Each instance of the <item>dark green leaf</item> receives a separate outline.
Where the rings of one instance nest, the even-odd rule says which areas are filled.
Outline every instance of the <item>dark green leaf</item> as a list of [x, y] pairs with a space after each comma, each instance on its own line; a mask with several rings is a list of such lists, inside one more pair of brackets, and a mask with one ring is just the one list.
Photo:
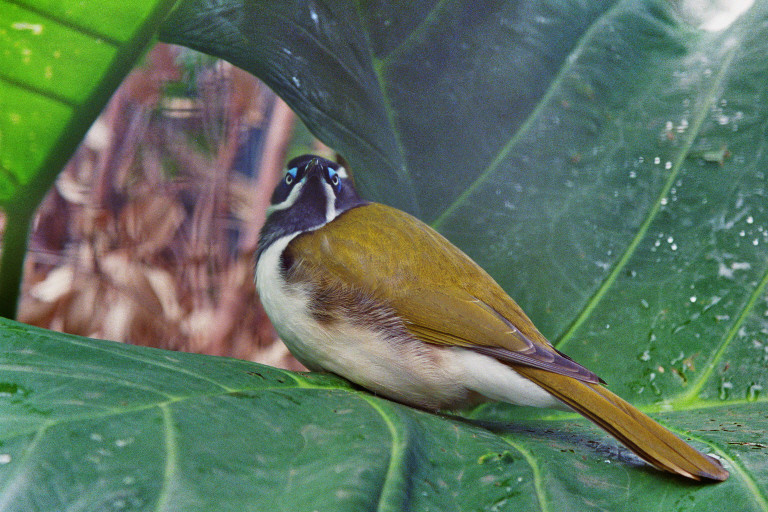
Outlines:
[[[308, 125], [349, 159], [367, 196], [409, 209], [443, 232], [494, 275], [558, 347], [597, 372], [624, 397], [657, 411], [671, 411], [667, 421], [677, 429], [708, 430], [707, 424], [725, 421], [743, 425], [735, 433], [718, 434], [720, 453], [735, 465], [734, 477], [744, 481], [743, 498], [766, 510], [768, 501], [760, 464], [743, 463], [744, 454], [761, 452], [768, 371], [768, 221], [765, 140], [768, 115], [767, 2], [720, 8], [691, 3], [645, 2], [584, 3], [556, 2], [419, 3], [417, 7], [380, 2], [287, 3], [277, 10], [259, 2], [224, 1], [211, 10], [192, 0], [183, 3], [165, 36], [221, 55], [263, 77], [301, 113]], [[727, 509], [725, 487], [697, 491], [689, 504], [710, 510], [712, 495]], [[629, 495], [644, 498], [642, 509], [675, 507], [633, 484]], [[201, 32], [203, 18], [214, 25]], [[662, 494], [675, 484], [656, 489]], [[574, 472], [562, 473], [573, 482]]]
[[544, 422], [510, 407], [492, 406], [480, 416], [495, 422], [493, 431], [458, 418], [442, 418], [368, 395], [331, 376], [296, 374], [242, 361], [149, 349], [52, 333], [0, 319], [3, 334], [0, 361], [0, 511], [115, 510], [231, 511], [372, 510], [618, 510], [640, 499], [644, 510], [668, 510], [685, 505], [686, 510], [765, 510], [765, 479], [757, 479], [768, 470], [768, 458], [762, 434], [768, 425], [765, 403], [720, 403], [656, 416], [692, 436], [699, 447], [712, 446], [727, 459], [734, 476], [723, 485], [698, 487], [651, 470], [584, 420], [562, 415]]

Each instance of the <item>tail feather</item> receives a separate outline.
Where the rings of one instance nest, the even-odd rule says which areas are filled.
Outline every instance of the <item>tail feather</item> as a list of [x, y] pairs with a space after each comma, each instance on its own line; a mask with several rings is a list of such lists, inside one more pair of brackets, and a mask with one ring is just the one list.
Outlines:
[[586, 417], [615, 437], [645, 461], [659, 469], [697, 480], [725, 481], [729, 475], [719, 461], [710, 456], [702, 454], [633, 406], [599, 384], [588, 383], [535, 368], [516, 366], [515, 370], [540, 386], [569, 406]]

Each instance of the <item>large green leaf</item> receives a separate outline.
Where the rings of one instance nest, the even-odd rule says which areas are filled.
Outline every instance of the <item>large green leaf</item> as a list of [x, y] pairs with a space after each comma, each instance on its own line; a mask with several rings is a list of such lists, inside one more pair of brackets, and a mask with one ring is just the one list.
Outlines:
[[[765, 158], [761, 149], [766, 108], [767, 3], [763, 0], [721, 32], [707, 32], [687, 24], [668, 2], [424, 2], [273, 2], [233, 0], [187, 0], [179, 6], [161, 36], [221, 56], [260, 76], [292, 104], [309, 126], [350, 161], [366, 197], [406, 208], [439, 229], [491, 272], [534, 318], [541, 329], [555, 340], [591, 337], [595, 329], [577, 329], [610, 290], [632, 289], [635, 322], [611, 322], [613, 328], [632, 325], [645, 330], [627, 337], [610, 336], [619, 344], [648, 339], [647, 325], [663, 308], [680, 324], [715, 297], [745, 305], [766, 270]], [[730, 293], [690, 293], [689, 285], [700, 286], [698, 272], [719, 281]], [[658, 304], [659, 283], [638, 273], [639, 263], [653, 264], [652, 277], [676, 276], [665, 284], [663, 305]], [[708, 346], [731, 326], [722, 322], [699, 341]], [[701, 158], [724, 147], [733, 155], [720, 163]], [[734, 271], [733, 280], [718, 274], [719, 263], [750, 269]], [[686, 18], [718, 14], [689, 12]], [[633, 309], [609, 307], [626, 315]]]
[[510, 407], [498, 407], [483, 417], [502, 419], [491, 431], [460, 419], [435, 416], [368, 395], [331, 376], [296, 374], [237, 360], [162, 351], [63, 335], [0, 320], [4, 335], [0, 360], [0, 511], [127, 510], [188, 511], [435, 510], [680, 510], [766, 510], [766, 480], [754, 478], [768, 471], [761, 431], [768, 427], [764, 403], [736, 404], [727, 401], [656, 415], [680, 431], [692, 431], [693, 443], [724, 456], [734, 475], [723, 485], [697, 487], [647, 468], [586, 421], [565, 415], [545, 422], [532, 419]]
[[38, 199], [47, 191], [56, 175], [125, 74], [131, 69], [174, 1], [168, 0], [100, 1], [98, 7], [74, 0], [1, 0], [0, 5], [0, 124], [0, 205], [19, 204], [33, 198]]
[[[636, 399], [646, 403], [658, 400], [653, 387], [666, 397], [696, 395], [705, 381], [716, 387], [721, 379], [711, 370], [753, 316], [760, 329], [768, 271], [768, 219], [763, 126], [767, 118], [768, 43], [767, 2], [761, 2], [722, 31], [709, 32], [691, 27], [664, 3], [643, 2], [591, 3], [526, 2], [418, 4], [419, 12], [382, 3], [285, 3], [268, 9], [258, 2], [188, 2], [179, 8], [164, 37], [219, 54], [259, 74], [294, 103], [310, 125], [345, 152], [369, 198], [409, 205], [487, 268], [555, 341], [607, 376], [621, 375], [618, 389], [625, 393], [645, 389]], [[760, 354], [751, 372], [735, 371], [732, 393], [744, 398], [753, 379], [759, 380]], [[659, 365], [666, 367], [649, 386], [642, 385]], [[708, 397], [719, 394], [706, 387]]]
[[[703, 431], [727, 404], [729, 420], [753, 432], [722, 440], [724, 451], [762, 508], [768, 507], [759, 466], [740, 461], [742, 447], [764, 450], [759, 437], [764, 431], [768, 357], [768, 223], [765, 138], [768, 115], [768, 22], [768, 2], [760, 1], [742, 13], [696, 3], [642, 2], [452, 2], [407, 4], [338, 2], [284, 3], [279, 8], [253, 1], [183, 2], [164, 37], [221, 55], [259, 75], [286, 98], [316, 132], [346, 155], [366, 196], [407, 208], [438, 228], [490, 271], [560, 348], [598, 372], [624, 397], [658, 411], [676, 411], [675, 422]], [[699, 491], [691, 503], [710, 509], [709, 494]], [[653, 494], [642, 507], [668, 508]]]
[[97, 4], [76, 0], [0, 0], [0, 206], [9, 217], [0, 272], [0, 315], [13, 315], [15, 307], [28, 226], [36, 207], [118, 85], [142, 53], [175, 0], [101, 0]]
[[430, 221], [490, 270], [560, 348], [598, 372], [615, 390], [703, 449], [724, 457], [733, 477], [716, 486], [695, 486], [645, 468], [598, 430], [575, 416], [489, 405], [472, 412], [473, 419], [494, 422], [494, 431], [424, 413], [374, 398], [331, 377], [296, 375], [241, 362], [121, 346], [0, 323], [0, 509], [297, 510], [496, 510], [681, 509], [768, 510], [766, 397], [768, 354], [768, 221], [764, 142], [768, 107], [767, 4], [764, 0], [718, 32], [696, 28], [715, 25], [714, 13], [677, 12], [667, 3], [464, 2], [374, 3], [186, 1], [166, 27], [166, 37], [225, 57], [263, 77], [300, 112], [310, 127], [347, 156], [367, 197], [398, 204]]

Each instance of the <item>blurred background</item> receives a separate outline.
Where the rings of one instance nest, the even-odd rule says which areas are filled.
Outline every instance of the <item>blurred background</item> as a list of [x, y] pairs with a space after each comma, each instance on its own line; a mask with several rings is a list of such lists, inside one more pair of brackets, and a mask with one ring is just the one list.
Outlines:
[[287, 158], [311, 151], [333, 159], [333, 154], [318, 142], [278, 97], [251, 75], [223, 61], [180, 47], [157, 43], [121, 85], [43, 201], [37, 213], [25, 263], [22, 297], [17, 318], [22, 322], [68, 333], [141, 345], [247, 359], [290, 369], [302, 369], [277, 338], [256, 296], [253, 281], [254, 253], [269, 198]]

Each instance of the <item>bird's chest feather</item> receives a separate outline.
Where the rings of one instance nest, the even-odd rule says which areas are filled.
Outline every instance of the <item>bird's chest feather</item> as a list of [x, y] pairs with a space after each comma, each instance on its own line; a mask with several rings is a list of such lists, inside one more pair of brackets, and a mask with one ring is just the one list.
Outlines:
[[320, 340], [316, 339], [323, 334], [319, 332], [317, 324], [310, 313], [310, 291], [307, 287], [289, 286], [281, 269], [281, 255], [290, 242], [297, 235], [290, 235], [276, 241], [260, 256], [256, 269], [256, 283], [261, 302], [280, 337], [299, 361], [312, 370], [323, 370], [321, 363], [324, 358], [319, 346]]
[[332, 294], [318, 291], [316, 285], [298, 282], [281, 271], [281, 256], [295, 235], [291, 235], [278, 240], [265, 250], [259, 259], [256, 271], [257, 289], [264, 307], [279, 335], [296, 358], [310, 369], [330, 371], [370, 389], [400, 401], [430, 408], [435, 408], [466, 400], [468, 391], [460, 384], [459, 371], [442, 348], [427, 345], [413, 338], [391, 311], [367, 297], [354, 295], [354, 291], [335, 289]]

